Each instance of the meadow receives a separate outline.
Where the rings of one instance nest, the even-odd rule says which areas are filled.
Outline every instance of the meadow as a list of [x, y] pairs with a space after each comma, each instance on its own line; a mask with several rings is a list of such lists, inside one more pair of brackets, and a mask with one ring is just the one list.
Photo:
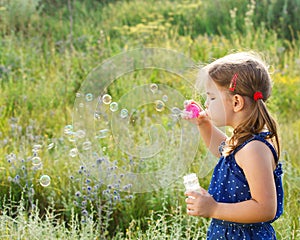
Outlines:
[[[90, 178], [90, 167], [82, 163], [72, 134], [74, 110], [74, 104], [77, 94], [87, 77], [99, 64], [116, 55], [127, 51], [149, 47], [176, 50], [198, 63], [207, 63], [232, 51], [253, 50], [263, 54], [270, 66], [274, 83], [272, 96], [267, 104], [279, 123], [282, 153], [281, 158], [284, 167], [285, 213], [273, 224], [279, 239], [300, 239], [300, 233], [300, 149], [300, 40], [299, 17], [297, 11], [300, 7], [299, 1], [199, 1], [193, 0], [177, 1], [173, 0], [159, 1], [151, 0], [113, 1], [70, 0], [66, 1], [50, 0], [15, 1], [2, 0], [0, 4], [0, 156], [0, 235], [1, 239], [204, 239], [209, 219], [186, 216], [184, 189], [181, 176], [166, 188], [140, 193], [131, 192], [129, 184], [122, 187], [103, 185], [103, 178]], [[154, 82], [164, 74], [155, 71], [148, 73], [144, 72], [116, 81], [112, 94], [121, 95], [138, 83]], [[201, 167], [197, 161], [205, 151], [200, 145], [196, 158], [186, 171], [200, 172]], [[175, 76], [170, 83], [186, 92], [186, 97], [193, 96]], [[210, 172], [200, 178], [201, 185], [207, 189], [210, 178]], [[122, 154], [108, 151], [107, 155], [112, 155], [121, 158]], [[166, 152], [165, 159], [173, 153]], [[95, 161], [106, 161], [100, 157]]]

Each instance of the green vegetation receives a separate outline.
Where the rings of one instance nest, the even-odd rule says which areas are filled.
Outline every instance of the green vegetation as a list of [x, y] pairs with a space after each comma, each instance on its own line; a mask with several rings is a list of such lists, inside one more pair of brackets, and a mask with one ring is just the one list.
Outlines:
[[[1, 0], [0, 6], [0, 153], [2, 160], [0, 164], [1, 194], [0, 239], [56, 239], [192, 239], [201, 238], [205, 235], [208, 219], [186, 217], [184, 206], [183, 186], [180, 179], [167, 189], [155, 192], [132, 195], [128, 192], [115, 192], [93, 179], [89, 179], [88, 169], [79, 165], [79, 158], [69, 155], [75, 148], [74, 144], [64, 132], [66, 125], [72, 124], [72, 115], [75, 96], [86, 77], [98, 64], [115, 55], [129, 50], [144, 47], [157, 47], [175, 49], [198, 62], [205, 63], [233, 51], [244, 50], [254, 50], [262, 53], [270, 65], [274, 82], [273, 95], [268, 104], [280, 124], [280, 133], [282, 141], [282, 160], [284, 164], [285, 213], [274, 225], [279, 239], [300, 239], [299, 207], [300, 179], [299, 149], [300, 141], [300, 78], [299, 1], [286, 0], [266, 1], [231, 0], [207, 1], [192, 0], [178, 1], [173, 0], [161, 1], [114, 1], [70, 0], [66, 1], [48, 0], [23, 1], [19, 0]], [[51, 183], [47, 188], [39, 185], [39, 177], [44, 174], [51, 176]], [[210, 176], [200, 179], [202, 187], [207, 188]], [[39, 157], [42, 162], [32, 166], [33, 156]], [[88, 195], [90, 186], [94, 195]], [[191, 168], [199, 168], [196, 162]]]

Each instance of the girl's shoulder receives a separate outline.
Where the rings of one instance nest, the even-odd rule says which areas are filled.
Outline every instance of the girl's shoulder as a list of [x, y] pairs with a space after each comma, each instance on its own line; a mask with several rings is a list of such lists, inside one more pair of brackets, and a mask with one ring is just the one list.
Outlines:
[[254, 165], [256, 161], [257, 163], [258, 164], [264, 164], [264, 161], [271, 162], [274, 170], [276, 167], [277, 158], [277, 154], [275, 149], [272, 144], [269, 140], [265, 139], [265, 134], [258, 134], [260, 135], [255, 135], [250, 139], [246, 141], [234, 151], [233, 155], [234, 154], [236, 162], [243, 169], [243, 165], [247, 163], [245, 162], [251, 161]]

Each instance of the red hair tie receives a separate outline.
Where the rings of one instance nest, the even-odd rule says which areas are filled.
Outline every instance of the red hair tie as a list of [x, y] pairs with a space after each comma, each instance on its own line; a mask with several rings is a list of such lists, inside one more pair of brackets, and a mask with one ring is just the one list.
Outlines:
[[258, 91], [254, 93], [253, 98], [255, 101], [260, 100], [258, 99], [263, 99], [263, 95], [262, 92]]

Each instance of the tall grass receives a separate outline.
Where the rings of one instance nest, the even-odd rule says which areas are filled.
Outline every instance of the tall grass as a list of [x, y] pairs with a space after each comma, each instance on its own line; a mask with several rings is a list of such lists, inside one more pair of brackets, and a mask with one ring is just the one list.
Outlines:
[[[283, 14], [280, 27], [273, 24], [275, 13], [286, 14], [280, 11], [283, 1], [274, 1], [268, 6], [269, 20], [263, 19], [264, 24], [258, 24], [257, 14], [266, 6], [266, 1], [255, 2], [241, 1], [190, 1], [181, 2], [173, 1], [79, 1], [73, 0], [65, 3], [47, 0], [48, 1], [28, 1], [28, 6], [18, 13], [18, 1], [2, 1], [0, 7], [0, 82], [1, 86], [0, 111], [0, 153], [3, 157], [0, 164], [1, 196], [7, 196], [2, 199], [0, 234], [4, 239], [36, 238], [61, 239], [95, 239], [106, 238], [125, 239], [200, 238], [204, 236], [208, 220], [199, 218], [186, 217], [184, 206], [183, 186], [180, 179], [167, 189], [155, 192], [135, 195], [125, 192], [116, 194], [105, 186], [99, 187], [98, 179], [88, 179], [87, 170], [83, 168], [78, 157], [69, 154], [75, 147], [73, 142], [64, 132], [64, 127], [72, 123], [72, 114], [75, 95], [89, 72], [101, 62], [115, 54], [138, 47], [160, 47], [178, 50], [198, 62], [207, 63], [232, 51], [252, 49], [261, 52], [265, 55], [273, 73], [274, 84], [273, 95], [268, 104], [280, 123], [284, 164], [285, 214], [274, 224], [280, 239], [296, 239], [300, 237], [299, 226], [299, 154], [300, 125], [299, 118], [300, 110], [299, 51], [298, 29], [291, 27], [293, 35], [286, 41], [281, 30], [285, 25], [288, 16]], [[51, 185], [43, 188], [39, 183], [39, 177], [45, 174], [51, 176]], [[39, 156], [43, 164], [33, 168], [31, 162], [34, 156]], [[294, 8], [286, 7], [287, 11], [295, 12], [299, 3], [286, 1], [287, 6], [293, 3]], [[200, 178], [202, 186], [207, 188], [210, 175]], [[199, 171], [199, 166], [196, 161], [190, 168], [194, 171]], [[92, 198], [87, 189], [94, 186], [93, 192], [97, 198]], [[119, 83], [121, 88], [129, 86]], [[109, 201], [116, 197], [118, 201]]]

